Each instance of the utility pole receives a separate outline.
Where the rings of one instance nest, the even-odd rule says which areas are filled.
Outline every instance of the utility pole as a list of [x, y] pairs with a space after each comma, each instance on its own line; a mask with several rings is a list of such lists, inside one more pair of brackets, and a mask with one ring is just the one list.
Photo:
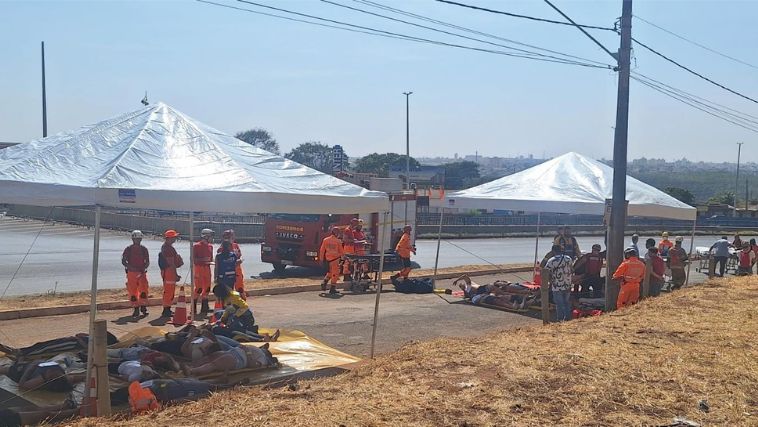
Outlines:
[[736, 170], [736, 183], [734, 195], [733, 212], [733, 216], [737, 218], [737, 195], [739, 192], [739, 173], [740, 163], [741, 147], [744, 142], [737, 142], [738, 148], [737, 165]]
[[632, 0], [623, 0], [622, 5], [620, 49], [617, 54], [618, 68], [617, 111], [614, 137], [613, 174], [613, 189], [608, 231], [606, 286], [606, 310], [615, 310], [619, 289], [619, 283], [611, 279], [613, 273], [621, 263], [623, 258], [624, 236], [627, 206], [626, 192], [627, 149], [629, 102], [630, 63], [631, 49]]
[[[413, 93], [412, 91], [404, 92], [403, 93], [406, 97], [406, 176], [405, 189], [410, 191], [410, 165], [409, 142], [409, 96]], [[408, 217], [408, 202], [406, 199], [405, 204], [405, 224], [409, 224]]]
[[45, 53], [44, 40], [41, 43], [41, 56], [42, 78], [42, 110], [43, 132], [43, 137], [47, 137], [47, 122], [46, 99], [46, 93], [45, 70]]

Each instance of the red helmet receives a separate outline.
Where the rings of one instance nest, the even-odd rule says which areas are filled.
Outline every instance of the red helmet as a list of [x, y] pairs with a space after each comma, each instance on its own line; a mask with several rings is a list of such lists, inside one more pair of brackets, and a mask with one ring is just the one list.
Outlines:
[[179, 233], [175, 230], [171, 229], [164, 231], [164, 237], [167, 238], [175, 238], [179, 236]]

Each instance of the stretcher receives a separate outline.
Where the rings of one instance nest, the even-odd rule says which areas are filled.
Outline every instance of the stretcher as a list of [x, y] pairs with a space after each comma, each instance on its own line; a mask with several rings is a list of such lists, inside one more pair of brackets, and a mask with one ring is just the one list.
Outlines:
[[[376, 288], [376, 283], [378, 283], [381, 258], [381, 254], [368, 254], [364, 255], [346, 254], [344, 262], [350, 263], [350, 275], [347, 290], [356, 293], [364, 293], [372, 287]], [[388, 266], [399, 263], [399, 259], [395, 253], [385, 253], [384, 260], [384, 270], [389, 272]]]
[[[711, 251], [709, 247], [696, 247], [695, 252], [695, 258], [698, 262], [696, 267], [696, 271], [705, 274], [714, 274], [714, 271], [710, 270], [713, 259], [711, 255]], [[727, 259], [725, 273], [737, 274], [738, 262], [738, 256], [737, 252], [734, 248], [730, 248], [729, 251], [730, 255]]]

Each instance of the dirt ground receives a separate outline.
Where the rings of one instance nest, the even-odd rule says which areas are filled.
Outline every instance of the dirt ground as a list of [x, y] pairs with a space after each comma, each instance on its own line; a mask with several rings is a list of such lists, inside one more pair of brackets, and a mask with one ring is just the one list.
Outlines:
[[[65, 293], [30, 295], [15, 297], [10, 297], [0, 300], [0, 311], [7, 310], [15, 310], [19, 308], [30, 308], [90, 304], [90, 292], [75, 292], [73, 293]], [[284, 287], [290, 287], [319, 284], [321, 279], [319, 276], [310, 276], [306, 277], [289, 277], [281, 278], [249, 279], [245, 280], [245, 290], [266, 289]], [[126, 289], [106, 289], [97, 291], [97, 299], [99, 303], [122, 301], [127, 301]], [[455, 267], [437, 269], [439, 274], [452, 273], [469, 273], [479, 271], [496, 269], [491, 265], [467, 265]], [[149, 296], [153, 298], [159, 298], [162, 293], [162, 286], [151, 286]], [[424, 275], [429, 275], [433, 274], [433, 269], [416, 269], [412, 274], [417, 276]], [[512, 264], [501, 266], [503, 268], [513, 268], [528, 267], [528, 264]], [[388, 272], [382, 275], [386, 280], [393, 272]], [[524, 273], [526, 277], [531, 277], [531, 274]], [[189, 283], [185, 289], [189, 292]]]
[[[755, 304], [758, 299], [758, 277], [716, 280], [645, 301], [633, 307], [610, 314], [563, 323], [493, 333], [480, 338], [449, 338], [409, 344], [338, 377], [302, 382], [293, 387], [270, 390], [255, 388], [219, 393], [207, 399], [128, 420], [112, 419], [108, 424], [134, 427], [162, 425], [279, 425], [358, 426], [401, 425], [455, 426], [504, 425], [535, 426], [552, 425], [573, 426], [671, 425], [677, 416], [705, 425], [758, 426], [758, 343], [755, 339], [758, 321]], [[79, 420], [77, 426], [93, 426], [104, 420]], [[229, 415], [244, 407], [244, 418]]]

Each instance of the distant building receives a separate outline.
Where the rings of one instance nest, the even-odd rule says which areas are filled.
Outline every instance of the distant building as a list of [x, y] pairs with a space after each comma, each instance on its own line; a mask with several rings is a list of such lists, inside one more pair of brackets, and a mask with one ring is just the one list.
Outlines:
[[[423, 165], [418, 168], [412, 169], [410, 171], [410, 179], [409, 181], [412, 188], [414, 186], [419, 189], [424, 188], [439, 188], [444, 187], [445, 179], [445, 168], [438, 166], [429, 166]], [[405, 178], [406, 172], [404, 165], [392, 165], [389, 170], [389, 178]]]

